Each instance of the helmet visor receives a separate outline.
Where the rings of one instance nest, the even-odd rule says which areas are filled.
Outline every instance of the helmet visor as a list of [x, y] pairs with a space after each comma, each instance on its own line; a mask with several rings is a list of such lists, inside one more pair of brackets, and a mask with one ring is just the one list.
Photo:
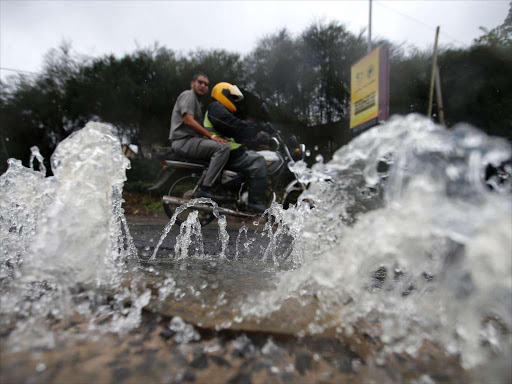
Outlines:
[[243, 100], [244, 97], [242, 93], [236, 85], [232, 85], [232, 89], [230, 89], [230, 91], [231, 95], [234, 100], [234, 101], [238, 102], [242, 100]]

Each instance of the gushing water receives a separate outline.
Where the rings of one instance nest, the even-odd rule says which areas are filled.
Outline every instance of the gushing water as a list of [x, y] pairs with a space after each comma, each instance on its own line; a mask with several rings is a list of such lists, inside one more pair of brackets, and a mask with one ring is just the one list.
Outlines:
[[[443, 346], [448, 353], [460, 354], [465, 367], [472, 367], [484, 362], [495, 354], [510, 357], [512, 342], [512, 221], [511, 192], [491, 190], [483, 181], [487, 165], [497, 166], [511, 157], [510, 145], [503, 140], [492, 138], [470, 127], [461, 125], [449, 131], [419, 116], [412, 115], [405, 118], [395, 118], [387, 124], [366, 132], [338, 151], [329, 164], [318, 163], [311, 169], [295, 164], [292, 169], [311, 182], [309, 189], [300, 198], [313, 204], [301, 233], [302, 267], [284, 274], [276, 290], [249, 298], [241, 309], [244, 315], [261, 317], [279, 309], [284, 300], [291, 297], [303, 300], [302, 296], [315, 297], [319, 307], [315, 322], [308, 328], [313, 332], [321, 332], [327, 328], [340, 326], [350, 334], [361, 320], [378, 323], [381, 340], [385, 343], [384, 352], [405, 352], [416, 355], [425, 340], [430, 340]], [[289, 214], [298, 215], [295, 207]]]
[[[212, 204], [214, 209], [213, 211], [214, 217], [219, 217], [218, 213], [217, 204], [209, 198], [199, 198], [195, 199], [191, 199], [188, 203], [184, 204], [176, 209], [172, 217], [166, 225], [160, 238], [154, 250], [150, 260], [154, 260], [160, 247], [167, 236], [176, 222], [177, 218], [182, 212], [191, 207], [198, 204]], [[196, 212], [193, 217], [189, 220], [186, 221], [189, 223], [182, 228], [186, 228], [192, 226], [192, 223], [196, 221], [198, 215]], [[188, 242], [189, 235], [183, 235], [180, 237]]]
[[176, 240], [175, 251], [175, 258], [179, 260], [180, 259], [186, 259], [188, 256], [189, 249], [193, 241], [193, 236], [197, 237], [196, 238], [196, 243], [199, 245], [196, 249], [195, 257], [204, 255], [204, 251], [202, 235], [201, 230], [201, 225], [198, 218], [198, 211], [193, 211], [188, 217], [186, 221], [182, 223], [179, 234]]
[[[276, 288], [243, 298], [240, 311], [230, 320], [217, 325], [218, 330], [252, 317], [261, 318], [279, 310], [288, 298], [305, 304], [315, 302], [318, 308], [307, 332], [316, 333], [333, 328], [350, 335], [364, 321], [374, 325], [384, 346], [382, 353], [404, 351], [415, 356], [427, 339], [442, 346], [447, 353], [459, 354], [466, 368], [488, 363], [495, 356], [510, 358], [512, 346], [512, 242], [510, 185], [512, 169], [505, 167], [483, 182], [487, 165], [497, 166], [511, 156], [511, 148], [505, 141], [489, 137], [466, 125], [447, 130], [413, 114], [367, 131], [336, 152], [331, 162], [325, 163], [319, 155], [311, 169], [303, 162], [292, 163], [289, 168], [310, 187], [288, 211], [275, 202], [265, 214], [267, 220], [261, 233], [250, 234], [247, 225], [240, 228], [231, 259], [226, 217], [218, 215], [216, 204], [208, 199], [195, 199], [179, 208], [165, 227], [149, 261], [155, 261], [160, 248], [179, 214], [197, 204], [212, 204], [219, 224], [219, 253], [206, 256], [197, 211], [193, 211], [181, 225], [172, 261], [194, 260], [235, 266], [251, 255], [253, 263], [268, 263], [281, 272]], [[121, 153], [119, 143], [106, 125], [91, 123], [59, 145], [51, 160], [53, 176], [48, 178], [38, 151], [32, 150], [34, 160], [38, 158], [40, 172], [25, 168], [16, 160], [9, 160], [9, 170], [0, 177], [0, 281], [8, 290], [0, 299], [3, 324], [20, 317], [12, 339], [23, 342], [26, 331], [40, 332], [41, 345], [52, 346], [52, 334], [37, 327], [37, 319], [48, 315], [60, 318], [73, 311], [92, 317], [91, 328], [103, 331], [125, 332], [139, 324], [141, 309], [152, 301], [165, 301], [172, 293], [178, 302], [189, 291], [196, 297], [214, 285], [178, 287], [178, 275], [157, 283], [157, 298], [135, 277], [126, 285], [120, 285], [126, 275], [126, 259], [138, 257], [122, 209], [122, 187], [128, 162]], [[177, 317], [169, 328], [183, 336], [183, 342], [197, 339], [192, 329]], [[220, 293], [214, 307], [227, 306], [226, 293]], [[99, 288], [112, 293], [114, 300], [109, 302], [101, 291], [92, 288]], [[106, 326], [95, 320], [110, 318]], [[122, 303], [131, 302], [129, 310]]]
[[[31, 166], [34, 158], [39, 160], [41, 173], [23, 167], [19, 161], [10, 159], [8, 171], [0, 177], [0, 220], [2, 252], [0, 262], [2, 284], [7, 284], [7, 288], [1, 299], [2, 321], [8, 323], [17, 318], [17, 330], [10, 336], [18, 349], [27, 341], [32, 344], [41, 337], [33, 337], [28, 333], [49, 335], [46, 339], [51, 341], [51, 333], [44, 330], [39, 322], [48, 314], [60, 319], [75, 311], [72, 297], [78, 286], [87, 289], [98, 287], [115, 290], [119, 288], [122, 279], [124, 258], [136, 257], [136, 251], [125, 221], [121, 206], [122, 185], [125, 180], [125, 169], [129, 167], [129, 162], [121, 151], [120, 144], [107, 125], [90, 122], [85, 128], [72, 134], [58, 146], [51, 158], [53, 176], [46, 179], [42, 156], [36, 148], [32, 148]], [[129, 314], [124, 320], [135, 324], [138, 320]], [[137, 306], [138, 297], [135, 301], [135, 312], [141, 312]], [[92, 310], [81, 307], [86, 313]], [[26, 296], [33, 298], [27, 302]]]

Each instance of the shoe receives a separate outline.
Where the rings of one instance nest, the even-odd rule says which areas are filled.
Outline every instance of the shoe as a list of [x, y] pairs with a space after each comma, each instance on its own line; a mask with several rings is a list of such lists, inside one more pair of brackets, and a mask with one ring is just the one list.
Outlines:
[[260, 203], [249, 203], [247, 209], [249, 213], [261, 214], [264, 213], [267, 208], [264, 204]]
[[198, 198], [202, 197], [207, 198], [209, 198], [217, 203], [222, 203], [228, 201], [229, 199], [224, 196], [218, 195], [213, 192], [211, 188], [212, 187], [208, 187], [200, 186], [196, 192], [195, 197]]

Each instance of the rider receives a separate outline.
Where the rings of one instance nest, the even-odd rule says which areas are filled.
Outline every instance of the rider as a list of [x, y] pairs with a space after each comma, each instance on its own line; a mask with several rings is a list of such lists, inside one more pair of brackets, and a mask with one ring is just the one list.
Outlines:
[[224, 167], [230, 155], [230, 150], [223, 138], [213, 135], [201, 125], [203, 118], [199, 99], [208, 92], [209, 81], [207, 76], [203, 73], [199, 73], [193, 76], [190, 89], [185, 91], [180, 94], [173, 108], [171, 119], [171, 126], [169, 138], [173, 151], [177, 154], [184, 157], [202, 160], [209, 161], [209, 167], [201, 186], [197, 190], [196, 197], [207, 197], [219, 202], [224, 198], [215, 194], [212, 189], [212, 186]]
[[274, 133], [271, 125], [260, 125], [256, 123], [242, 120], [232, 114], [237, 110], [235, 104], [243, 99], [243, 95], [237, 86], [226, 82], [220, 82], [212, 90], [212, 98], [216, 100], [209, 105], [205, 116], [204, 127], [211, 129], [214, 135], [219, 134], [228, 139], [231, 152], [225, 168], [244, 174], [249, 180], [249, 201], [248, 208], [250, 212], [261, 213], [265, 211], [266, 207], [267, 167], [264, 157], [253, 151], [247, 149], [246, 145], [257, 136], [259, 131]]

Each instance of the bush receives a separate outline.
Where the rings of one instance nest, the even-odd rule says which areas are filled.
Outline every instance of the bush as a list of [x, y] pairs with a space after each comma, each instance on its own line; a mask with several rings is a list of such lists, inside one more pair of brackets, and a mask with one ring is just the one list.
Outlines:
[[141, 158], [143, 159], [137, 159], [131, 160], [131, 169], [127, 170], [126, 174], [128, 179], [126, 185], [131, 184], [153, 184], [158, 176], [161, 168], [161, 166], [158, 160]]

